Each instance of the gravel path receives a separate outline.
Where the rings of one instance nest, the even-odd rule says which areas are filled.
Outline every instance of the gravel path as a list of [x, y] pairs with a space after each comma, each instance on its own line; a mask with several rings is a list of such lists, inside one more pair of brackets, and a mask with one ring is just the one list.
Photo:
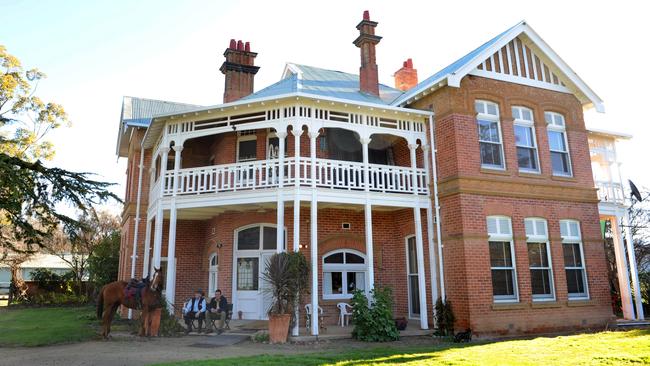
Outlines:
[[[196, 359], [206, 359], [267, 354], [290, 354], [359, 348], [367, 348], [369, 344], [350, 340], [325, 341], [316, 343], [276, 345], [253, 343], [247, 340], [235, 345], [220, 346], [214, 337], [206, 336], [190, 336], [175, 338], [144, 339], [123, 335], [115, 335], [113, 339], [106, 341], [98, 341], [31, 348], [0, 348], [0, 365], [20, 365], [77, 366], [88, 365], [105, 366], [132, 365], [147, 365], [152, 363]], [[430, 345], [435, 342], [429, 337], [408, 337], [396, 342], [375, 345], [390, 347], [412, 345]]]

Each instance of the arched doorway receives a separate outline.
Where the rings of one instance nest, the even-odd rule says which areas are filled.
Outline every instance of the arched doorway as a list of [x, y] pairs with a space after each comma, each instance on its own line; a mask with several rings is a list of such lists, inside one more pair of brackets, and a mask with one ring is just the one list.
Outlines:
[[213, 297], [215, 292], [218, 288], [218, 255], [214, 252], [209, 258], [209, 271], [208, 291], [209, 297]]

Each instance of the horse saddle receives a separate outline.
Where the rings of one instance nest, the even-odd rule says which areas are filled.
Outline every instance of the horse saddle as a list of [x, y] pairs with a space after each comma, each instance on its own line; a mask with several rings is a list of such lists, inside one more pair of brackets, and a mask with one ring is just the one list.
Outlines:
[[131, 279], [127, 284], [124, 290], [125, 300], [130, 303], [134, 304], [136, 308], [142, 308], [142, 297], [145, 290], [148, 285], [147, 281], [143, 280], [139, 281], [135, 279]]

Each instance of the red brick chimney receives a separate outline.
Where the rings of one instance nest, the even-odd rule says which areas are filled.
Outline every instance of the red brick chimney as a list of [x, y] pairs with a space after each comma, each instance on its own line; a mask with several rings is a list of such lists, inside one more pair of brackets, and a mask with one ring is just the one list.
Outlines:
[[354, 41], [354, 45], [360, 48], [361, 60], [361, 65], [359, 74], [360, 78], [360, 91], [379, 96], [378, 69], [376, 62], [376, 56], [375, 47], [380, 41], [382, 37], [375, 35], [375, 28], [378, 23], [370, 20], [369, 11], [365, 10], [363, 14], [363, 20], [355, 27], [359, 30], [360, 34]]
[[254, 66], [254, 61], [258, 53], [250, 51], [250, 42], [235, 41], [231, 38], [229, 46], [224, 52], [225, 60], [219, 69], [225, 76], [225, 85], [223, 102], [226, 103], [235, 101], [253, 93], [254, 87], [254, 75], [259, 71], [259, 66]]
[[417, 70], [413, 68], [413, 63], [411, 58], [410, 58], [403, 62], [403, 67], [396, 71], [394, 75], [395, 80], [395, 88], [404, 91], [408, 90], [412, 88], [417, 85], [418, 81]]

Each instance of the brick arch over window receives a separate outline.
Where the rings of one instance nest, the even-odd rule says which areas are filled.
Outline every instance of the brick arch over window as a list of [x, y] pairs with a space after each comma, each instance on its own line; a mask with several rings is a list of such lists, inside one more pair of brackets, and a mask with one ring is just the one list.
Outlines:
[[321, 255], [328, 252], [339, 249], [353, 249], [365, 254], [365, 241], [364, 237], [360, 235], [348, 234], [342, 234], [338, 235], [335, 235], [322, 240], [318, 244], [319, 254]]

